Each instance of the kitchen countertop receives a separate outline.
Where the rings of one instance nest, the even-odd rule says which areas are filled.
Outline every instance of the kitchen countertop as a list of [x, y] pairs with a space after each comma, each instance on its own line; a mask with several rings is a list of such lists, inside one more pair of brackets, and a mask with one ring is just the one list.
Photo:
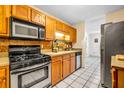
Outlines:
[[50, 55], [51, 57], [56, 56], [67, 54], [72, 53], [78, 52], [82, 52], [82, 50], [72, 50], [70, 51], [60, 51], [56, 53], [54, 52], [43, 52], [42, 50], [42, 54]]
[[[40, 53], [50, 55], [51, 57], [56, 56], [67, 54], [72, 53], [78, 52], [82, 52], [82, 50], [73, 50], [69, 51], [62, 51], [55, 53], [53, 52], [43, 51]], [[4, 66], [9, 65], [9, 58], [7, 57], [0, 57], [0, 66]]]
[[124, 68], [124, 61], [117, 60], [116, 57], [117, 56], [112, 56], [111, 66], [113, 67]]
[[0, 60], [0, 66], [4, 66], [9, 65], [9, 58], [7, 57], [1, 57]]

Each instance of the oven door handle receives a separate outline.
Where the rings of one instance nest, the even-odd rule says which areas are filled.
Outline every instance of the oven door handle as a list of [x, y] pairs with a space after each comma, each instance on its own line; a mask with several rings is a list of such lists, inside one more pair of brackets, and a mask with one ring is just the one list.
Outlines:
[[20, 70], [11, 72], [11, 74], [18, 74], [24, 72], [36, 70], [41, 69], [45, 67], [49, 64], [50, 64], [50, 62], [46, 64], [38, 67], [28, 69], [24, 70]]

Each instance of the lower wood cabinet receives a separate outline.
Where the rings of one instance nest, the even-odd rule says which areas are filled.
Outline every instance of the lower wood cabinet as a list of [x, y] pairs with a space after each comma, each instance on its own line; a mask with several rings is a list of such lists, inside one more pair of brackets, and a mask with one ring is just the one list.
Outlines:
[[52, 57], [52, 86], [53, 86], [63, 79], [69, 75], [73, 72], [75, 71], [75, 53], [71, 53], [71, 54], [62, 55], [60, 56]]
[[70, 71], [71, 73], [75, 71], [76, 70], [75, 65], [76, 67], [76, 62], [74, 61], [76, 61], [75, 57], [75, 53], [73, 53], [72, 55], [71, 53], [70, 65]]
[[112, 70], [112, 87], [115, 88], [124, 88], [124, 68], [118, 68], [114, 67], [116, 68], [113, 67]]
[[9, 88], [9, 66], [0, 66], [0, 88]]
[[56, 57], [52, 58], [52, 87], [54, 85], [62, 79], [62, 57], [60, 56], [61, 57]]
[[66, 55], [64, 55], [63, 58], [63, 78], [67, 77], [70, 73], [70, 55], [68, 54]]

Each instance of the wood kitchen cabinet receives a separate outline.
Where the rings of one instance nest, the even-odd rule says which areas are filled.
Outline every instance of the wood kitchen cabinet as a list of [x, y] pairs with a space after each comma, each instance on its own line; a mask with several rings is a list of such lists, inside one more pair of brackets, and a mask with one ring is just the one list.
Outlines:
[[63, 23], [59, 21], [56, 21], [56, 30], [59, 31], [63, 31]]
[[76, 61], [75, 57], [75, 53], [73, 53], [71, 54], [70, 65], [70, 73], [73, 73], [75, 70], [76, 62], [74, 61]]
[[42, 13], [34, 9], [31, 9], [31, 21], [38, 24], [45, 26], [45, 15]]
[[9, 18], [11, 14], [11, 6], [9, 5], [0, 5], [0, 36], [3, 37], [8, 37], [9, 35]]
[[70, 53], [72, 54], [66, 54], [58, 56], [52, 57], [52, 86], [53, 86], [58, 83], [58, 82], [62, 80], [68, 76], [75, 71], [75, 53]]
[[9, 66], [0, 66], [0, 88], [9, 88]]
[[62, 78], [62, 57], [60, 56], [56, 57], [53, 57], [52, 60], [52, 86], [59, 82]]
[[31, 12], [30, 14], [31, 8], [29, 6], [23, 5], [13, 5], [12, 8], [12, 16], [17, 17], [17, 18], [30, 21], [31, 19]]
[[77, 35], [76, 30], [75, 28], [71, 28], [70, 33], [70, 39], [71, 37], [70, 41], [73, 43], [76, 43], [77, 39]]
[[112, 67], [112, 87], [115, 88], [124, 88], [124, 68]]
[[63, 58], [63, 78], [67, 77], [70, 73], [70, 55], [68, 54], [66, 55], [64, 55]]
[[47, 16], [46, 19], [46, 39], [49, 40], [54, 40], [55, 34], [56, 25], [56, 21], [52, 18]]
[[64, 24], [63, 25], [63, 30], [64, 32], [69, 33], [70, 27], [68, 25]]

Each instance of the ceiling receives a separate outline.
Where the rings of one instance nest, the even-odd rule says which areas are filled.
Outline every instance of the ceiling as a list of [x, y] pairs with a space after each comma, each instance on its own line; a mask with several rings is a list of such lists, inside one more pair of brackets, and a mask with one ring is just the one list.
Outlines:
[[122, 8], [124, 8], [124, 5], [36, 5], [34, 6], [50, 14], [51, 15], [52, 15], [62, 20], [67, 22], [68, 23], [72, 24], [72, 25], [77, 23], [81, 21], [88, 20], [92, 18], [96, 18], [97, 16], [101, 16], [107, 14], [107, 13], [116, 11]]

